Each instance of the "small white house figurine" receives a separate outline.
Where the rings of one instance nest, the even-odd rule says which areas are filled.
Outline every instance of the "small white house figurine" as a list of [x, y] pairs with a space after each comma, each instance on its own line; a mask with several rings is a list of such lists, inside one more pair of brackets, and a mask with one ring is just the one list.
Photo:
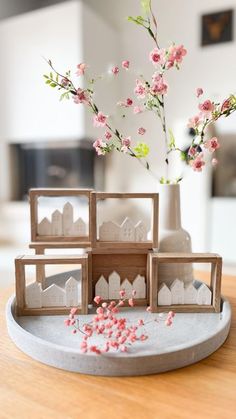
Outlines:
[[137, 291], [136, 292], [135, 298], [138, 299], [145, 299], [146, 297], [146, 288], [145, 277], [140, 275], [137, 275], [133, 282], [133, 290]]
[[73, 207], [71, 203], [68, 202], [64, 205], [62, 213], [57, 208], [51, 215], [51, 221], [46, 217], [38, 224], [37, 229], [38, 235], [43, 236], [43, 235], [48, 236], [64, 236], [68, 237], [73, 236], [83, 237], [86, 236], [86, 224], [80, 216], [74, 223], [73, 216], [73, 211], [74, 213]]
[[26, 301], [26, 304], [28, 308], [41, 308], [42, 306], [42, 288], [41, 284], [37, 282], [33, 282], [26, 287], [25, 297]]
[[100, 296], [103, 299], [108, 299], [109, 297], [109, 292], [108, 283], [104, 277], [103, 275], [102, 275], [97, 282], [95, 286], [95, 294], [96, 296]]
[[187, 285], [184, 290], [184, 303], [187, 304], [197, 304], [197, 296], [198, 292], [196, 288], [194, 287], [193, 283], [191, 283]]
[[109, 288], [109, 299], [119, 299], [120, 296], [119, 293], [121, 287], [120, 286], [120, 277], [117, 272], [113, 271], [109, 276], [108, 280]]
[[118, 241], [120, 238], [120, 227], [117, 223], [110, 221], [106, 222], [102, 222], [104, 223], [99, 227], [99, 239], [102, 241]]
[[55, 284], [52, 284], [52, 285], [42, 291], [42, 307], [56, 307], [65, 306], [66, 298], [65, 294], [65, 290]]
[[167, 306], [171, 305], [172, 301], [172, 295], [170, 290], [166, 284], [164, 283], [162, 283], [159, 290], [158, 295], [158, 305], [163, 306], [161, 305], [165, 305]]
[[209, 305], [211, 304], [212, 294], [211, 290], [208, 288], [206, 284], [202, 283], [200, 287], [198, 288], [197, 299], [197, 304], [202, 305]]
[[63, 233], [62, 219], [62, 215], [60, 211], [59, 210], [55, 210], [52, 214], [52, 235], [55, 236], [61, 236]]
[[121, 284], [121, 285], [120, 289], [125, 291], [126, 298], [131, 298], [132, 296], [132, 289], [133, 291], [131, 283], [127, 280], [129, 279], [125, 279]]
[[178, 279], [175, 279], [173, 283], [172, 283], [170, 287], [171, 293], [171, 300], [173, 305], [176, 304], [184, 304], [184, 283]]
[[66, 306], [69, 307], [77, 306], [78, 304], [79, 298], [78, 281], [73, 277], [71, 277], [66, 281], [65, 286], [66, 302]]
[[42, 235], [48, 236], [52, 235], [52, 227], [51, 223], [48, 219], [47, 217], [44, 217], [40, 223], [38, 225], [38, 234], [44, 236]]

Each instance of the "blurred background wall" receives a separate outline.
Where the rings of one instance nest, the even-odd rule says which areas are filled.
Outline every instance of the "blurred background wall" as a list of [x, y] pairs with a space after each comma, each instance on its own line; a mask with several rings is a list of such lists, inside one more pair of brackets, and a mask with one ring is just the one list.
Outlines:
[[[98, 135], [91, 123], [91, 115], [82, 107], [70, 102], [59, 102], [57, 93], [50, 90], [43, 82], [42, 75], [48, 72], [48, 67], [43, 57], [52, 59], [58, 69], [63, 72], [71, 68], [73, 72], [78, 62], [87, 62], [90, 66], [90, 71], [95, 74], [105, 73], [111, 65], [119, 64], [124, 59], [130, 59], [131, 68], [150, 76], [152, 68], [147, 55], [153, 46], [145, 31], [126, 21], [126, 16], [140, 14], [139, 0], [75, 0], [71, 1], [23, 0], [0, 0], [0, 49], [1, 53], [0, 82], [1, 93], [0, 120], [0, 239], [7, 250], [14, 243], [14, 249], [29, 241], [28, 214], [24, 182], [26, 178], [43, 183], [55, 181], [57, 186], [66, 181], [73, 185], [92, 186], [109, 191], [157, 191], [157, 182], [136, 161], [119, 154], [97, 159], [94, 155], [91, 144]], [[168, 73], [169, 92], [167, 100], [167, 122], [181, 145], [187, 144], [190, 139], [187, 124], [188, 119], [197, 112], [197, 103], [194, 95], [196, 87], [202, 87], [208, 96], [216, 100], [223, 100], [228, 94], [236, 92], [236, 80], [235, 39], [231, 42], [201, 47], [201, 14], [236, 8], [236, 0], [226, 1], [218, 0], [199, 1], [176, 0], [168, 3], [164, 0], [153, 0], [153, 7], [158, 19], [158, 27], [161, 46], [167, 45], [173, 40], [178, 44], [184, 44], [188, 52], [180, 71], [172, 70]], [[208, 168], [201, 174], [187, 171], [182, 186], [182, 202], [183, 224], [192, 236], [194, 251], [213, 251], [221, 253], [230, 267], [236, 263], [234, 248], [236, 201], [236, 191], [229, 196], [213, 196], [213, 171]], [[124, 133], [133, 136], [140, 125], [148, 129], [146, 137], [151, 147], [151, 163], [158, 176], [163, 173], [163, 157], [162, 136], [159, 122], [150, 114], [126, 117], [118, 122]], [[113, 115], [116, 101], [132, 97], [136, 75], [132, 72], [119, 76], [113, 81], [108, 77], [98, 84], [96, 99], [104, 113]], [[235, 147], [235, 117], [214, 127], [222, 143], [230, 136], [230, 153]], [[82, 178], [84, 171], [80, 157], [86, 155], [93, 174], [86, 180], [94, 185], [85, 185]], [[59, 164], [62, 152], [67, 159]], [[177, 175], [180, 169], [174, 164], [174, 171]], [[231, 181], [236, 179], [234, 172]]]

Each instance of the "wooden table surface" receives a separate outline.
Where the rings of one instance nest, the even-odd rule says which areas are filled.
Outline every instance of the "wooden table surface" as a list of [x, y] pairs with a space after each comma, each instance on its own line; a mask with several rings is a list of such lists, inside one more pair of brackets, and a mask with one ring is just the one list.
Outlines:
[[223, 283], [223, 294], [229, 298], [233, 311], [233, 318], [230, 335], [224, 345], [216, 352], [206, 359], [194, 365], [170, 372], [151, 376], [119, 378], [95, 377], [66, 372], [49, 367], [32, 360], [18, 349], [10, 339], [7, 333], [4, 313], [6, 301], [14, 290], [10, 289], [0, 290], [0, 418], [19, 419], [58, 418], [106, 419], [110, 418], [159, 419], [167, 418], [176, 419], [203, 419], [207, 418], [236, 419], [236, 277], [224, 276]]

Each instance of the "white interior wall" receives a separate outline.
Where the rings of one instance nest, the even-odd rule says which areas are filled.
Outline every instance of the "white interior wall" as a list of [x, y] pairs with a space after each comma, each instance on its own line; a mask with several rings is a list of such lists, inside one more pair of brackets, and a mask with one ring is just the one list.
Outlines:
[[[180, 71], [171, 70], [167, 76], [170, 88], [167, 100], [167, 126], [172, 127], [181, 144], [186, 137], [185, 125], [190, 117], [197, 112], [197, 103], [194, 95], [196, 87], [203, 87], [210, 98], [223, 100], [229, 93], [236, 91], [235, 75], [236, 63], [234, 59], [236, 41], [202, 48], [200, 44], [200, 16], [205, 13], [236, 7], [236, 0], [225, 1], [222, 5], [222, 0], [215, 0], [191, 2], [187, 0], [177, 0], [168, 5], [165, 0], [157, 0], [152, 3], [158, 19], [158, 25], [161, 45], [167, 45], [173, 40], [178, 44], [184, 44], [188, 51]], [[209, 250], [220, 251], [219, 242], [211, 241], [210, 234], [220, 220], [216, 219], [213, 226], [211, 222], [212, 204], [210, 197], [210, 170], [205, 170], [203, 174], [194, 173], [189, 171], [182, 184], [182, 203], [183, 225], [192, 234], [193, 246], [194, 251], [204, 251]], [[123, 58], [130, 59], [132, 65], [149, 75], [153, 66], [149, 63], [148, 54], [154, 45], [141, 28], [122, 19], [120, 26]], [[156, 190], [156, 182], [144, 170], [140, 169], [138, 163], [122, 156], [115, 155], [111, 176], [115, 180], [119, 176], [125, 176], [124, 186], [126, 190]], [[158, 122], [150, 115], [144, 116], [139, 114], [140, 124], [147, 128], [148, 135], [146, 137], [151, 145], [152, 155], [150, 159], [156, 171], [160, 169], [163, 158], [162, 135]], [[135, 0], [126, 1], [120, 0], [118, 19], [122, 16], [139, 15], [139, 1]], [[134, 81], [127, 77], [122, 86], [122, 97], [126, 97], [133, 93]], [[126, 132], [133, 135], [136, 129], [129, 118], [126, 123]]]

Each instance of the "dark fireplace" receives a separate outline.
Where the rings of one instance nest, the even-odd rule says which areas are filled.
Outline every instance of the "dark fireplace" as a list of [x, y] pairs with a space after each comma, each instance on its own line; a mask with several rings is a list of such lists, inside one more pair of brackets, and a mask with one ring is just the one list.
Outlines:
[[10, 145], [10, 153], [12, 173], [12, 200], [24, 200], [28, 194], [28, 190], [33, 187], [77, 188], [92, 188], [103, 191], [104, 181], [105, 160], [97, 156], [92, 146], [92, 142], [88, 140], [81, 140], [79, 141], [68, 141], [32, 142], [13, 144]]

